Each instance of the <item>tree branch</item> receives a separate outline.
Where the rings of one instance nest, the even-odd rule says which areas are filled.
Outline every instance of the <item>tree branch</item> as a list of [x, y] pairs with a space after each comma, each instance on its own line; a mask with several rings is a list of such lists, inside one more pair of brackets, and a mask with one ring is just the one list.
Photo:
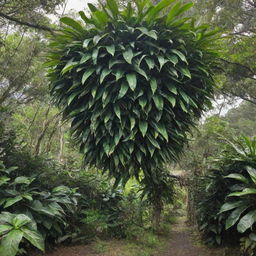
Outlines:
[[219, 59], [228, 64], [229, 64], [237, 66], [243, 68], [248, 71], [248, 72], [252, 75], [248, 77], [247, 75], [246, 77], [251, 79], [256, 80], [255, 75], [256, 77], [256, 72], [249, 67], [244, 65], [240, 63], [234, 62], [227, 60], [226, 60], [222, 58]]
[[35, 29], [47, 31], [53, 33], [55, 30], [47, 26], [40, 25], [38, 24], [34, 24], [19, 20], [19, 19], [9, 16], [1, 12], [0, 13], [0, 17], [2, 17], [10, 21], [12, 21], [20, 25], [22, 25], [30, 27]]

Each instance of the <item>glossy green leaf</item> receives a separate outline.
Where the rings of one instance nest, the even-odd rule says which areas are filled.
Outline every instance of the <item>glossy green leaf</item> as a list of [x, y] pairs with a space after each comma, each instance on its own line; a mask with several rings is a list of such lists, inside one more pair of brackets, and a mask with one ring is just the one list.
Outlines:
[[250, 228], [251, 228], [256, 221], [256, 210], [252, 210], [254, 211], [251, 211], [241, 218], [237, 226], [237, 228], [238, 232], [243, 233]]
[[109, 54], [110, 53], [113, 57], [115, 54], [115, 45], [109, 45], [111, 46], [107, 46], [106, 48]]
[[6, 201], [5, 206], [4, 204], [4, 208], [7, 208], [15, 204], [23, 199], [22, 196], [17, 196], [13, 198], [8, 198]]
[[119, 106], [118, 105], [114, 105], [114, 111], [117, 117], [121, 120], [121, 111]]
[[65, 24], [71, 27], [79, 32], [80, 32], [84, 33], [85, 31], [83, 27], [82, 27], [80, 23], [71, 18], [67, 17], [64, 17], [60, 18], [60, 21]]
[[185, 56], [181, 51], [174, 49], [170, 50], [175, 54], [184, 62], [188, 64], [187, 60]]
[[225, 178], [234, 179], [244, 183], [248, 183], [249, 181], [248, 182], [247, 178], [246, 178], [241, 174], [233, 173], [231, 174], [230, 174], [226, 176], [224, 176]]
[[95, 72], [95, 69], [93, 68], [90, 69], [84, 72], [81, 82], [83, 83], [81, 84], [85, 84], [85, 83], [90, 76]]
[[134, 91], [136, 87], [137, 83], [137, 79], [136, 74], [132, 73], [131, 74], [127, 74], [126, 77], [128, 83], [131, 90]]
[[220, 210], [219, 214], [233, 209], [239, 207], [243, 205], [243, 202], [241, 201], [237, 201], [235, 202], [228, 202], [222, 205], [221, 209]]
[[148, 129], [148, 125], [146, 121], [140, 121], [139, 124], [139, 128], [141, 132], [143, 137], [145, 137], [146, 134]]
[[124, 83], [121, 84], [121, 87], [119, 91], [118, 98], [118, 99], [123, 98], [126, 94], [129, 88], [128, 84], [124, 82]]
[[7, 256], [14, 256], [17, 254], [19, 247], [19, 245], [23, 237], [23, 232], [19, 230], [12, 230], [5, 236], [1, 239], [0, 250], [0, 255]]
[[157, 82], [155, 78], [153, 78], [150, 80], [150, 84], [153, 95], [157, 89]]
[[164, 104], [163, 97], [157, 94], [155, 94], [154, 96], [153, 94], [153, 99], [156, 106], [158, 110], [163, 110]]
[[128, 48], [124, 53], [123, 51], [123, 56], [127, 63], [132, 64], [132, 60], [134, 56], [133, 52], [131, 48]]
[[21, 228], [21, 229], [23, 233], [24, 238], [29, 241], [32, 245], [44, 252], [45, 248], [44, 247], [44, 239], [40, 233], [36, 231], [28, 229], [29, 228]]
[[230, 214], [225, 223], [225, 227], [226, 231], [228, 229], [237, 223], [237, 222], [240, 218], [241, 214], [247, 209], [250, 207], [246, 205], [244, 206], [242, 206], [236, 209]]
[[102, 84], [104, 80], [111, 72], [112, 71], [108, 69], [104, 69], [101, 73], [100, 79], [100, 83]]

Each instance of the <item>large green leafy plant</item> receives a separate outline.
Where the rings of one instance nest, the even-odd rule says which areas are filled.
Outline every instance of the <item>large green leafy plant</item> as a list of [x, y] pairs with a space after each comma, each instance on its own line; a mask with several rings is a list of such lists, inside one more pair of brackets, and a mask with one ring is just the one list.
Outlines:
[[100, 10], [89, 4], [91, 14], [88, 18], [83, 11], [79, 13], [84, 24], [67, 17], [60, 19], [64, 25], [51, 41], [48, 63], [51, 93], [56, 103], [62, 110], [65, 118], [71, 121], [71, 129], [85, 158], [85, 163], [110, 172], [116, 179], [125, 181], [132, 176], [139, 178], [139, 173], [142, 169], [145, 176], [156, 178], [154, 171], [156, 167], [168, 161], [176, 160], [184, 145], [187, 140], [186, 134], [209, 105], [214, 92], [213, 70], [216, 65], [216, 54], [214, 50], [216, 31], [208, 31], [208, 26], [195, 26], [193, 19], [180, 17], [192, 4], [181, 5], [173, 0], [164, 0], [153, 6], [150, 0], [137, 0], [133, 5], [129, 3], [124, 9], [120, 8], [115, 0], [109, 0]]
[[44, 251], [44, 240], [42, 235], [37, 231], [36, 227], [36, 223], [30, 218], [26, 215], [22, 214], [12, 214], [8, 212], [4, 212], [0, 214], [0, 256], [14, 256], [18, 253], [21, 242], [27, 241], [42, 251]]
[[256, 180], [256, 138], [244, 137], [234, 142], [228, 142], [224, 147], [221, 154], [208, 171], [206, 175], [202, 180], [201, 187], [198, 188], [201, 195], [197, 204], [198, 210], [198, 223], [206, 241], [213, 244], [220, 243], [224, 244], [228, 242], [236, 242], [241, 241], [242, 250], [252, 255], [255, 255], [256, 241], [255, 236], [256, 198], [256, 188], [255, 184]]
[[[31, 244], [41, 249], [44, 248], [44, 241], [51, 242], [58, 242], [70, 237], [74, 231], [71, 220], [74, 216], [77, 210], [78, 199], [80, 195], [76, 190], [65, 186], [60, 186], [56, 187], [51, 190], [45, 190], [40, 187], [40, 182], [34, 177], [19, 176], [16, 167], [6, 168], [0, 161], [0, 240], [2, 239], [0, 246], [0, 256], [5, 255], [8, 245], [10, 248], [10, 256], [16, 255], [18, 251], [19, 245], [25, 238]], [[9, 225], [6, 227], [1, 225]]]

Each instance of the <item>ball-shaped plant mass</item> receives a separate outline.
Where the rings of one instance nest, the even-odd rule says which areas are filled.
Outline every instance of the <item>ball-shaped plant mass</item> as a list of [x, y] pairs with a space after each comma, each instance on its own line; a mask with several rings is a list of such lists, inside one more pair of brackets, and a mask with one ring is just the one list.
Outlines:
[[109, 0], [99, 10], [90, 4], [91, 16], [87, 17], [83, 12], [79, 12], [84, 24], [67, 17], [60, 19], [65, 24], [61, 30], [52, 40], [49, 58], [49, 72], [51, 93], [57, 104], [63, 111], [64, 117], [71, 121], [71, 130], [84, 156], [86, 164], [109, 171], [112, 176], [126, 180], [131, 176], [138, 177], [141, 169], [146, 176], [151, 176], [154, 169], [169, 161], [176, 160], [182, 151], [187, 139], [186, 135], [195, 122], [208, 107], [214, 91], [213, 70], [216, 65], [216, 54], [214, 50], [214, 43], [216, 39], [216, 31], [208, 31], [206, 25], [197, 27], [191, 19], [178, 16], [190, 8], [191, 4], [182, 5], [171, 0], [164, 0], [154, 6], [149, 0], [136, 0], [134, 5], [128, 4], [126, 8], [122, 8], [113, 0]]

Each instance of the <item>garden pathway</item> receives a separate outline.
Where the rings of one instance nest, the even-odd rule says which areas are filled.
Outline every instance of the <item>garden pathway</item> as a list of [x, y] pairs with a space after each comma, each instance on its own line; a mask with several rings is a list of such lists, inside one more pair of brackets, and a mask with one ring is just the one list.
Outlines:
[[201, 244], [199, 239], [193, 233], [191, 228], [185, 224], [185, 219], [180, 217], [175, 225], [174, 223], [172, 230], [170, 234], [170, 241], [167, 247], [164, 252], [154, 256], [234, 256], [239, 255], [239, 251], [235, 250], [231, 252], [226, 249], [211, 249], [206, 247]]

